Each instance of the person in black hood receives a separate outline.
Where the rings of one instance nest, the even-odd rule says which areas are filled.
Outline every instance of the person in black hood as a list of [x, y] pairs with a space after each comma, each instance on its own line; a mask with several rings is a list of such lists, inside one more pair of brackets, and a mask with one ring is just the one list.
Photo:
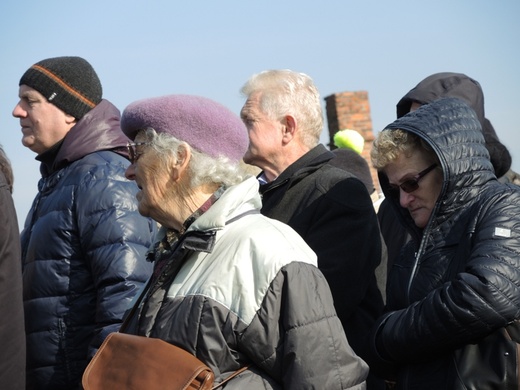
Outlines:
[[442, 72], [428, 76], [407, 93], [397, 104], [396, 108], [397, 112], [397, 118], [399, 118], [421, 105], [429, 103], [439, 98], [446, 97], [456, 97], [466, 101], [475, 112], [482, 127], [482, 131], [484, 135], [485, 145], [488, 150], [492, 164], [495, 170], [495, 174], [499, 178], [506, 174], [511, 168], [512, 160], [511, 156], [506, 146], [501, 143], [491, 123], [485, 116], [483, 91], [479, 82], [462, 73]]
[[[501, 182], [511, 182], [515, 184], [520, 184], [520, 176], [511, 169], [512, 159], [507, 147], [501, 143], [491, 123], [485, 115], [483, 90], [479, 82], [464, 74], [451, 72], [441, 72], [430, 75], [421, 81], [400, 99], [396, 106], [397, 118], [401, 118], [409, 112], [415, 110], [422, 105], [427, 104], [444, 97], [455, 97], [464, 100], [475, 112], [481, 126], [485, 141], [485, 146], [490, 155], [490, 159], [496, 175]], [[381, 204], [378, 213], [381, 230], [388, 252], [388, 271], [393, 261], [409, 238], [390, 207], [388, 207], [388, 203], [385, 199]]]
[[[516, 185], [500, 183], [495, 175], [477, 116], [467, 103], [458, 98], [441, 98], [397, 119], [378, 134], [371, 152], [372, 163], [378, 171], [381, 187], [388, 202], [411, 237], [396, 260], [388, 278], [386, 313], [378, 319], [372, 331], [372, 354], [367, 360], [373, 372], [395, 380], [397, 390], [509, 389], [518, 387], [516, 352], [506, 354], [497, 341], [503, 327], [515, 326], [520, 317], [520, 251], [519, 228], [520, 188]], [[469, 355], [476, 359], [483, 355], [473, 351], [491, 345], [490, 359], [483, 358], [479, 364], [464, 359]], [[506, 360], [512, 363], [509, 370]]]

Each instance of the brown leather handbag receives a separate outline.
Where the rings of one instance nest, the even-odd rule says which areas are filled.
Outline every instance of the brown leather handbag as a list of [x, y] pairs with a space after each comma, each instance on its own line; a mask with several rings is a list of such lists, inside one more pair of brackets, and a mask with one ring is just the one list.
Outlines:
[[212, 390], [218, 388], [231, 379], [249, 368], [249, 364], [234, 372], [223, 381], [214, 386], [214, 374], [209, 367], [193, 355], [183, 349], [159, 339], [140, 336], [123, 333], [136, 311], [148, 288], [148, 285], [144, 290], [124, 321], [119, 332], [109, 334], [88, 365], [82, 377], [82, 385], [85, 390], [109, 390], [114, 389], [137, 390]]
[[82, 383], [85, 390], [118, 389], [153, 390], [158, 389], [186, 390], [190, 389], [211, 390], [214, 382], [214, 375], [211, 369], [194, 356], [184, 350], [162, 340], [120, 333], [109, 334], [83, 374]]

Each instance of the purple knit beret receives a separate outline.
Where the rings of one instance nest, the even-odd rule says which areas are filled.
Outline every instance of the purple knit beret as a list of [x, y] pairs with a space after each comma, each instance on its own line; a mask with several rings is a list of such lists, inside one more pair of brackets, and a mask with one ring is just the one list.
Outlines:
[[191, 147], [212, 157], [224, 156], [233, 161], [240, 161], [247, 150], [249, 141], [247, 131], [241, 119], [227, 108], [220, 104], [207, 98], [190, 95], [169, 95], [141, 100], [132, 103], [125, 108], [121, 120], [121, 127], [123, 131], [130, 139], [134, 140], [138, 131], [150, 127], [158, 133], [167, 133], [182, 141], [187, 142]]

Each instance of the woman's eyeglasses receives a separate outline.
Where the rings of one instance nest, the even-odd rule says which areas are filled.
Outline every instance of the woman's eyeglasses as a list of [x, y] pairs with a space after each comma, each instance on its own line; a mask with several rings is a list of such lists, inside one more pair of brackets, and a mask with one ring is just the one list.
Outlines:
[[150, 144], [147, 142], [129, 142], [128, 141], [127, 146], [130, 162], [133, 164], [135, 164], [139, 158], [143, 153], [141, 150], [141, 152], [137, 152], [137, 146], [141, 146]]
[[399, 185], [390, 185], [390, 191], [395, 194], [399, 194], [399, 188], [401, 188], [404, 192], [409, 193], [413, 192], [419, 188], [419, 182], [422, 178], [436, 167], [437, 163], [432, 164], [432, 165], [420, 172], [414, 177], [405, 181]]

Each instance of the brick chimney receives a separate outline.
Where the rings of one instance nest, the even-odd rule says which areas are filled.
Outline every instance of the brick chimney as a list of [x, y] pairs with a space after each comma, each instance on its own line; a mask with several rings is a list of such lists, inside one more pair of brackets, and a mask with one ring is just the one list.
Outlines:
[[363, 152], [361, 154], [367, 162], [370, 168], [373, 181], [377, 192], [380, 193], [380, 188], [377, 175], [377, 171], [373, 168], [370, 159], [370, 153], [374, 139], [372, 122], [370, 112], [370, 106], [367, 91], [356, 91], [354, 92], [346, 92], [338, 93], [325, 97], [326, 107], [326, 111], [329, 133], [329, 148], [332, 150], [336, 148], [333, 141], [334, 134], [339, 130], [350, 129], [358, 131], [363, 137], [365, 141]]

